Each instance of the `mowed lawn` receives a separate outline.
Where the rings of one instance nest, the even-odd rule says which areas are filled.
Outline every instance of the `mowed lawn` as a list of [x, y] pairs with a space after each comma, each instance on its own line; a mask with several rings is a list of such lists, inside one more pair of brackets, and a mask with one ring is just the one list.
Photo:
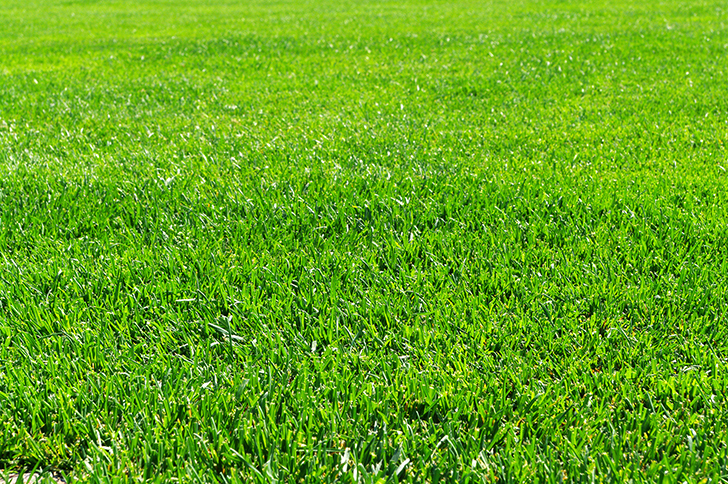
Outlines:
[[636, 2], [628, 0], [361, 0], [0, 0], [0, 468], [6, 477], [24, 468], [64, 475], [68, 482], [689, 482], [726, 482], [728, 474], [728, 7], [722, 0]]

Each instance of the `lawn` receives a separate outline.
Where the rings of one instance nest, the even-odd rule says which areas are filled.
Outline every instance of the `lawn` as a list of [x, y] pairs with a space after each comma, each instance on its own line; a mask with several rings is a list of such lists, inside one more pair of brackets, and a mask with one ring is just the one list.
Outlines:
[[346, 0], [0, 0], [0, 469], [62, 473], [69, 482], [651, 482], [727, 482], [728, 464], [728, 9], [722, 0], [636, 2], [627, 0]]

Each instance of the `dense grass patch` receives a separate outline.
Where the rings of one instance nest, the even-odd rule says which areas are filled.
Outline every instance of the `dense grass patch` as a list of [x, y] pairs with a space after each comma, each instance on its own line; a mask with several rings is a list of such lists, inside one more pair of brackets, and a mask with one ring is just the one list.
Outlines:
[[722, 2], [532, 1], [225, 2], [5, 0], [0, 3], [0, 469], [31, 467], [64, 472], [73, 481], [316, 482], [391, 482], [723, 481], [727, 478], [728, 306], [728, 12]]

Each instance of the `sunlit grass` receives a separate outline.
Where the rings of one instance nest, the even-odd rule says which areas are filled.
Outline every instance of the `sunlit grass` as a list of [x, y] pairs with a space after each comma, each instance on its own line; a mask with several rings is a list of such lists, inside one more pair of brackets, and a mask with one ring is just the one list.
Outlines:
[[0, 2], [0, 469], [41, 468], [83, 482], [180, 481], [188, 482], [319, 481], [505, 482], [612, 481], [720, 482], [726, 478], [726, 379], [728, 272], [726, 10], [720, 2], [644, 4], [618, 1], [424, 2], [185, 2], [46, 1]]

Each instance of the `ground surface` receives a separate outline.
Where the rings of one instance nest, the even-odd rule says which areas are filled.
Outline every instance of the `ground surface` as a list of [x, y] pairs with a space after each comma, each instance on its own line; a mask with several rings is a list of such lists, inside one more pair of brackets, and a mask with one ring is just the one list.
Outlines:
[[74, 1], [0, 0], [0, 469], [61, 471], [69, 481], [120, 482], [143, 478], [165, 482], [340, 481], [485, 482], [614, 481], [716, 482], [727, 479], [728, 287], [728, 11], [723, 1], [362, 1]]

